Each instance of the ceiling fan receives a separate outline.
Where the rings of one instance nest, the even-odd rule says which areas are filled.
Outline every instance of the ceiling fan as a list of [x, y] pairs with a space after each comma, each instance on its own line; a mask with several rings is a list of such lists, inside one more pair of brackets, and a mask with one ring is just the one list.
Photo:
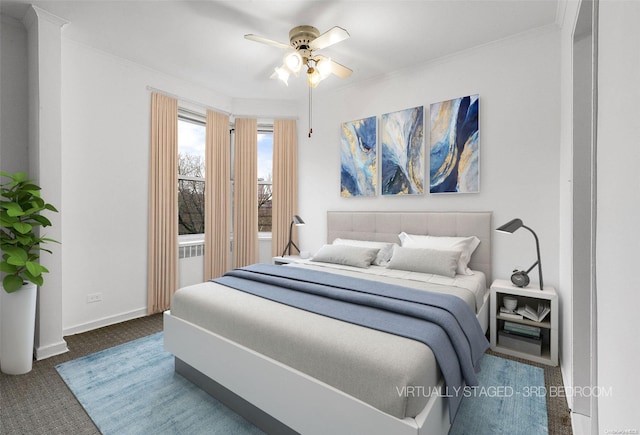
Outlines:
[[328, 57], [316, 54], [315, 51], [331, 46], [350, 37], [349, 33], [343, 28], [336, 26], [321, 35], [316, 27], [308, 25], [301, 25], [290, 30], [289, 34], [290, 44], [283, 43], [252, 34], [246, 34], [245, 39], [269, 45], [287, 50], [281, 66], [276, 67], [274, 73], [270, 78], [278, 78], [287, 85], [290, 74], [298, 75], [302, 69], [306, 69], [308, 87], [314, 88], [324, 79], [332, 73], [341, 78], [347, 78], [352, 74], [352, 70], [332, 60]]

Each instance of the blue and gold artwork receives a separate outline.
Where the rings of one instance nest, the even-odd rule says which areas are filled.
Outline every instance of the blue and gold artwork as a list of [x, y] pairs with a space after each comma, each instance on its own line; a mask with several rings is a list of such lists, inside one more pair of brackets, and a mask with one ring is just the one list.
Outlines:
[[376, 116], [343, 123], [341, 129], [341, 197], [365, 196], [375, 196], [377, 183], [377, 131]]
[[381, 167], [382, 175], [382, 195], [422, 194], [424, 190], [424, 127], [423, 106], [381, 115], [382, 155]]
[[479, 193], [479, 130], [478, 125], [479, 95], [473, 95], [433, 104], [430, 109], [431, 125], [430, 174], [430, 193]]

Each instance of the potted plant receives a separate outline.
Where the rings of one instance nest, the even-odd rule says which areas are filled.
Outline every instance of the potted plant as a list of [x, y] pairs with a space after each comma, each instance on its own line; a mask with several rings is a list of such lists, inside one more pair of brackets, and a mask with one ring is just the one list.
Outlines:
[[37, 287], [44, 284], [43, 274], [49, 271], [38, 262], [40, 251], [52, 252], [40, 246], [45, 243], [57, 241], [40, 235], [38, 227], [46, 227], [51, 225], [51, 221], [40, 213], [45, 210], [57, 212], [54, 206], [45, 202], [40, 196], [40, 188], [23, 172], [12, 174], [0, 171], [0, 176], [10, 180], [0, 184], [0, 249], [2, 256], [0, 263], [0, 270], [4, 275], [2, 282], [4, 292], [0, 291], [3, 297], [1, 303], [0, 369], [6, 374], [24, 374], [32, 369]]

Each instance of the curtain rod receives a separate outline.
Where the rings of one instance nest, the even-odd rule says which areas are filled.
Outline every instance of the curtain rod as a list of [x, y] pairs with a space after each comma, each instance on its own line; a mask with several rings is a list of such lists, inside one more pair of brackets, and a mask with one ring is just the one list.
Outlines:
[[297, 120], [300, 118], [297, 116], [280, 116], [274, 117], [261, 115], [239, 114], [234, 114], [230, 112], [199, 102], [184, 98], [178, 95], [170, 93], [160, 89], [155, 88], [151, 86], [147, 85], [146, 88], [149, 91], [156, 92], [176, 99], [183, 102], [191, 104], [196, 105], [205, 109], [209, 109], [217, 111], [230, 116], [234, 118], [245, 118], [268, 119], [290, 119]]
[[233, 114], [225, 110], [220, 109], [200, 102], [184, 98], [178, 95], [170, 93], [160, 89], [155, 88], [151, 86], [147, 85], [146, 88], [149, 91], [159, 93], [169, 97], [171, 97], [183, 102], [191, 104], [196, 105], [205, 109], [209, 109], [217, 111], [230, 116], [233, 116]]

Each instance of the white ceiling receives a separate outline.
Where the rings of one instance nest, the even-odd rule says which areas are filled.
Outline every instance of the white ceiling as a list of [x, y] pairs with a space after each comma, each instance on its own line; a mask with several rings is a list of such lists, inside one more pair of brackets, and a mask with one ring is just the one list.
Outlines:
[[317, 27], [321, 33], [336, 25], [347, 29], [351, 38], [319, 52], [353, 69], [352, 77], [343, 80], [333, 76], [322, 82], [316, 91], [332, 89], [426, 63], [434, 59], [557, 22], [558, 0], [442, 0], [311, 1], [307, 0], [164, 1], [142, 0], [132, 1], [94, 0], [56, 1], [1, 0], [0, 11], [21, 20], [30, 2], [68, 21], [62, 33], [65, 37], [147, 66], [235, 98], [296, 99], [307, 96], [304, 78], [290, 78], [288, 88], [278, 81], [269, 79], [274, 67], [281, 63], [283, 50], [243, 39], [245, 34], [253, 33], [288, 44], [288, 31], [297, 25], [308, 24]]

